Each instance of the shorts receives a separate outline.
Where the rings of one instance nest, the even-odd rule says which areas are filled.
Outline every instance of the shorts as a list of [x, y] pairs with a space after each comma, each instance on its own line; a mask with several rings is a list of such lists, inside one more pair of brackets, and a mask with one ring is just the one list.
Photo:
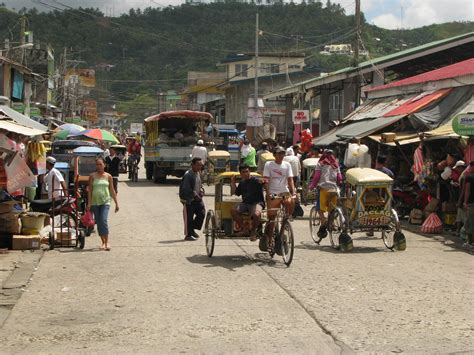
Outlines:
[[337, 196], [334, 192], [334, 191], [327, 190], [320, 188], [319, 191], [319, 197], [317, 200], [317, 206], [320, 211], [325, 212], [329, 212], [331, 206], [336, 206], [337, 202]]
[[261, 213], [263, 209], [263, 206], [260, 204], [258, 203], [254, 204], [240, 203], [236, 206], [236, 210], [240, 213], [247, 213], [251, 215], [255, 214], [255, 212], [257, 212]]
[[454, 220], [458, 223], [464, 223], [465, 210], [462, 208], [457, 208], [456, 220]]

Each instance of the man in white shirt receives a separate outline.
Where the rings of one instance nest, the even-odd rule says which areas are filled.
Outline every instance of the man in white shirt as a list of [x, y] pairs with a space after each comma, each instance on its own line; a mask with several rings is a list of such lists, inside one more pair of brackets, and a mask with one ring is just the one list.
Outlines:
[[61, 173], [56, 169], [54, 167], [56, 160], [55, 158], [50, 156], [46, 160], [46, 166], [47, 172], [44, 177], [44, 181], [48, 192], [48, 199], [52, 200], [53, 199], [60, 199], [63, 197], [68, 195], [67, 191], [67, 187], [64, 179]]
[[[293, 173], [290, 163], [283, 161], [285, 154], [285, 150], [282, 146], [277, 146], [274, 151], [275, 161], [270, 161], [265, 164], [263, 175], [265, 180], [266, 201], [268, 211], [267, 216], [269, 220], [274, 220], [277, 214], [277, 210], [282, 203], [285, 207], [288, 215], [291, 216], [293, 212], [296, 195], [296, 191], [293, 179]], [[259, 246], [261, 250], [268, 250], [271, 246], [268, 242], [273, 240], [269, 236], [273, 235], [274, 227], [274, 223], [267, 223], [265, 234], [267, 238], [262, 238]]]
[[203, 165], [205, 165], [207, 161], [207, 159], [208, 153], [206, 148], [202, 139], [199, 139], [196, 146], [194, 146], [192, 151], [191, 156], [192, 159], [196, 158], [200, 158], [202, 161]]
[[301, 166], [300, 159], [294, 154], [294, 150], [292, 151], [288, 151], [287, 149], [284, 159], [286, 162], [290, 163], [292, 170], [293, 176], [293, 180], [295, 184], [295, 186], [298, 184], [301, 172]]

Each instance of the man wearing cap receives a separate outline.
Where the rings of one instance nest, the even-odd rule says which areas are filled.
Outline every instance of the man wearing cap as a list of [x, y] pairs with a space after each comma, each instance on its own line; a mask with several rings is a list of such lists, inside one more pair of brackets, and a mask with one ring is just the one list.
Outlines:
[[47, 172], [44, 177], [44, 181], [48, 192], [48, 199], [52, 200], [53, 199], [60, 199], [63, 197], [68, 195], [67, 191], [67, 187], [64, 178], [60, 172], [54, 166], [57, 160], [51, 156], [46, 159], [46, 166]]
[[[265, 165], [263, 174], [265, 182], [264, 188], [265, 186], [267, 205], [268, 211], [267, 216], [269, 220], [274, 220], [277, 214], [276, 210], [283, 204], [288, 215], [291, 216], [295, 205], [296, 191], [293, 179], [293, 173], [290, 163], [283, 161], [286, 152], [284, 148], [280, 146], [277, 146], [274, 151], [275, 161], [268, 161]], [[267, 238], [261, 238], [259, 247], [262, 250], [268, 249], [270, 240], [269, 236], [273, 235], [274, 227], [274, 223], [267, 223], [265, 234]]]
[[206, 148], [202, 139], [199, 139], [196, 146], [194, 146], [191, 155], [192, 159], [196, 158], [200, 158], [202, 160], [202, 164], [205, 165], [207, 161], [208, 153]]

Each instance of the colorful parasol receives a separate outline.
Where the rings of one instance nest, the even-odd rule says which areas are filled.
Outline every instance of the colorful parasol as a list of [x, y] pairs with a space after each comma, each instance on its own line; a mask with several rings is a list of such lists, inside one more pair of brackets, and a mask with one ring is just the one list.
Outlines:
[[86, 129], [76, 124], [69, 123], [56, 127], [54, 137], [57, 139], [61, 139], [61, 140], [65, 139], [69, 136], [73, 136], [79, 134]]
[[110, 132], [106, 130], [96, 128], [98, 129], [91, 129], [80, 132], [75, 136], [83, 136], [91, 138], [97, 140], [115, 143], [119, 143], [119, 140]]

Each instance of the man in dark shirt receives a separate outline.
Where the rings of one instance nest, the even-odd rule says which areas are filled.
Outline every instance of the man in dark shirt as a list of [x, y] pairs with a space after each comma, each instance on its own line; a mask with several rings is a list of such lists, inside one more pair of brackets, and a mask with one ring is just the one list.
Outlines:
[[[239, 170], [241, 177], [241, 181], [237, 187], [236, 184], [236, 175], [232, 176], [231, 183], [231, 193], [242, 197], [242, 203], [237, 205], [232, 209], [231, 213], [234, 220], [243, 229], [237, 234], [241, 236], [250, 235], [250, 241], [256, 241], [256, 230], [260, 223], [261, 213], [264, 207], [264, 201], [263, 186], [264, 180], [251, 176], [249, 165], [240, 165]], [[249, 213], [252, 222], [250, 231], [244, 224], [242, 216], [243, 213]]]
[[106, 172], [107, 172], [112, 176], [113, 180], [113, 186], [116, 193], [118, 193], [118, 182], [119, 172], [120, 158], [117, 156], [116, 151], [114, 148], [110, 148], [110, 155], [106, 157], [105, 161], [106, 165]]

